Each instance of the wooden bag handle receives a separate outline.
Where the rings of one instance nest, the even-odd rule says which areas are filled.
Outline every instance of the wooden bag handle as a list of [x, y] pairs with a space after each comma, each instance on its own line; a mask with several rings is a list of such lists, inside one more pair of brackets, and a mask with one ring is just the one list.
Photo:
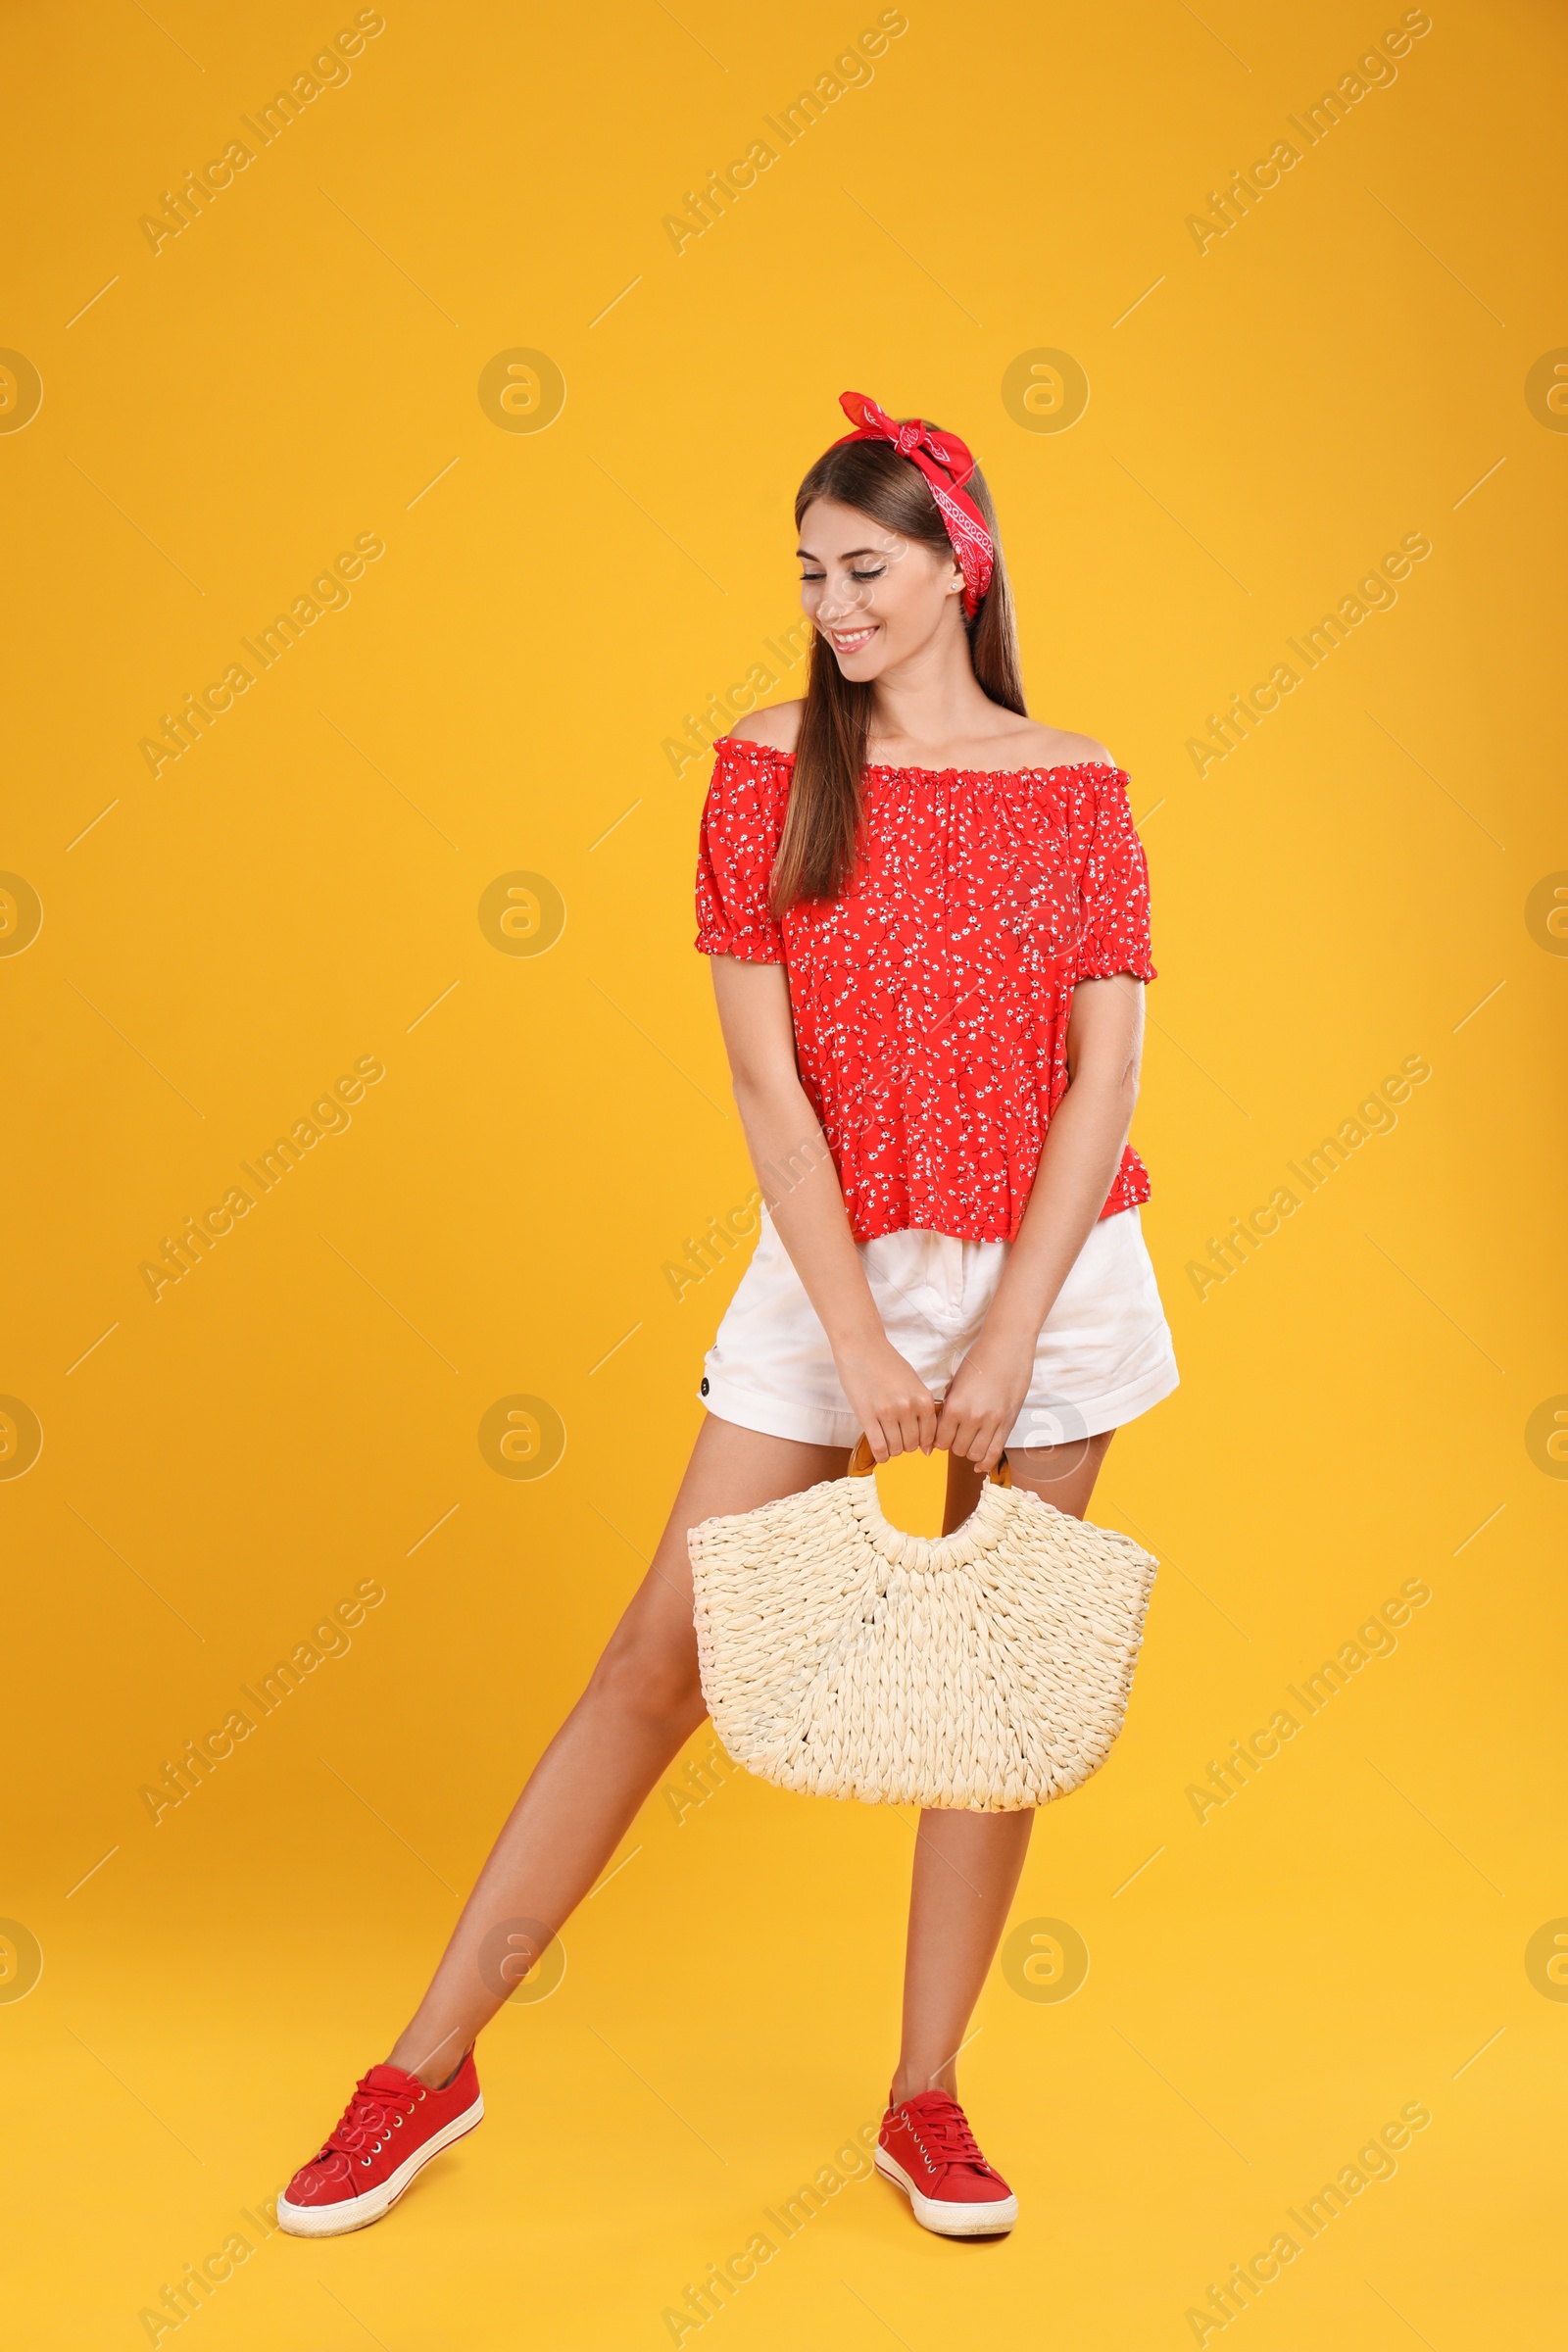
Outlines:
[[[848, 1476], [862, 1476], [874, 1472], [875, 1462], [867, 1436], [862, 1432], [850, 1455], [847, 1470]], [[988, 1475], [988, 1481], [1006, 1489], [1011, 1487], [1011, 1472], [1004, 1450], [995, 1467]]]

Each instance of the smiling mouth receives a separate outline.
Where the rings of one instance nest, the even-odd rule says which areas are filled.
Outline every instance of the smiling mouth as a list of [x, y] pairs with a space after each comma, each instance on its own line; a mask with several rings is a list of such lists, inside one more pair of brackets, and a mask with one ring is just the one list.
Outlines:
[[829, 634], [835, 650], [839, 655], [852, 655], [863, 649], [876, 633], [876, 625], [845, 631], [830, 630]]

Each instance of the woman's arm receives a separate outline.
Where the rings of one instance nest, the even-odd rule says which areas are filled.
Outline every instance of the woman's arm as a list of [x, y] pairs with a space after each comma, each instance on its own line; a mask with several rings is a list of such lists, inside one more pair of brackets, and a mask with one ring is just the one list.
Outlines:
[[946, 1394], [935, 1441], [988, 1471], [994, 1467], [1028, 1394], [1039, 1334], [1064, 1280], [1104, 1205], [1125, 1147], [1137, 1097], [1144, 1024], [1144, 986], [1135, 975], [1126, 972], [1079, 982], [1074, 992], [1066, 1043], [1069, 1085], [1052, 1116], [1024, 1216], [986, 1320]]
[[851, 1231], [836, 1167], [799, 1077], [786, 969], [781, 963], [711, 957], [716, 1004], [730, 1064], [733, 1090], [757, 1177], [775, 1227], [828, 1338], [843, 1387], [879, 1461], [904, 1450], [930, 1450], [936, 1439], [938, 1404], [923, 1382], [887, 1339]]

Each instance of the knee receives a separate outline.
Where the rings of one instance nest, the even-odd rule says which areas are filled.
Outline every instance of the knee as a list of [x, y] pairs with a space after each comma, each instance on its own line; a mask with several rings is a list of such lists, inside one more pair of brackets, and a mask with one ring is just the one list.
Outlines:
[[702, 1693], [694, 1635], [681, 1647], [621, 1628], [612, 1637], [591, 1677], [588, 1692], [619, 1715], [634, 1717], [687, 1736], [707, 1712]]

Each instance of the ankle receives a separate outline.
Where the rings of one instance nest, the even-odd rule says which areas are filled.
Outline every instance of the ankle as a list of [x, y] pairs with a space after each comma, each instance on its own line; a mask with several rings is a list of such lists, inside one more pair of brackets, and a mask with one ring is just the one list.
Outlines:
[[421, 2049], [419, 2042], [409, 2035], [403, 2036], [386, 2061], [412, 2076], [430, 2090], [441, 2089], [450, 2085], [466, 2061], [469, 2049], [461, 2045], [461, 2036], [454, 2033], [433, 2049]]
[[890, 2105], [896, 2106], [907, 2099], [928, 2091], [939, 2090], [956, 2098], [956, 2068], [950, 2063], [929, 2071], [902, 2064], [894, 2076], [890, 2091]]
[[[403, 2069], [430, 2090], [441, 2090], [450, 2086], [461, 2071], [466, 2056], [465, 2052], [465, 2059], [459, 2061], [457, 2067], [447, 2068], [444, 2060], [438, 2059], [422, 2066]], [[394, 2059], [388, 2063], [397, 2064], [401, 2063]]]

